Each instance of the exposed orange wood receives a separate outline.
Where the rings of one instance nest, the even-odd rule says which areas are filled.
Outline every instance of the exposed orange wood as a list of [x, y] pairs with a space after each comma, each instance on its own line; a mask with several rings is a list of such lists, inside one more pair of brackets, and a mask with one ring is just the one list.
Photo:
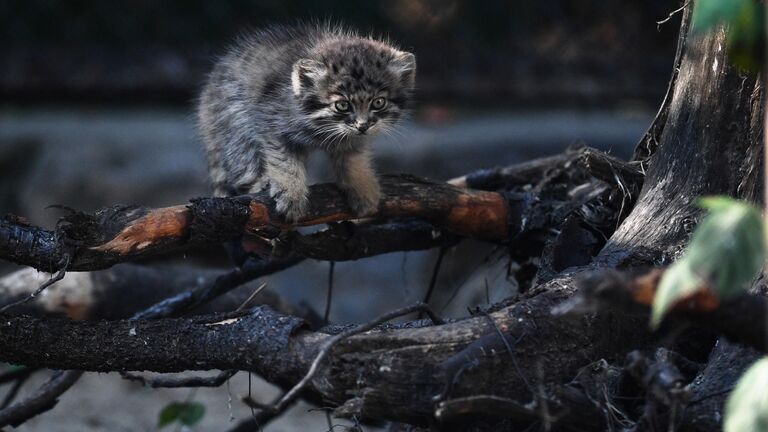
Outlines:
[[[716, 294], [710, 289], [706, 287], [703, 289], [695, 292], [690, 295], [678, 300], [671, 310], [678, 312], [706, 312], [714, 310], [721, 304], [720, 300]], [[640, 304], [651, 306], [655, 297], [660, 280], [664, 273], [665, 269], [654, 269], [648, 273], [635, 279], [630, 287], [633, 299]]]
[[140, 251], [145, 248], [156, 244], [162, 241], [182, 239], [187, 233], [193, 216], [185, 204], [176, 206], [151, 210], [148, 214], [137, 219], [131, 223], [110, 241], [98, 246], [89, 248], [96, 251], [125, 255], [135, 251]]
[[[411, 177], [390, 176], [382, 180], [383, 197], [377, 211], [364, 215], [351, 213], [342, 194], [335, 185], [316, 185], [311, 188], [312, 207], [306, 217], [296, 223], [289, 223], [275, 213], [273, 200], [265, 195], [252, 195], [249, 207], [250, 213], [247, 223], [242, 227], [243, 233], [254, 233], [268, 227], [286, 230], [301, 226], [319, 225], [330, 222], [368, 218], [420, 217], [426, 219], [447, 230], [463, 236], [503, 242], [508, 236], [508, 210], [505, 198], [499, 193], [464, 189], [444, 183], [432, 182]], [[87, 248], [90, 253], [106, 253], [121, 256], [138, 255], [182, 245], [190, 235], [194, 212], [188, 204], [149, 210], [147, 214], [129, 221], [119, 233], [105, 243]]]

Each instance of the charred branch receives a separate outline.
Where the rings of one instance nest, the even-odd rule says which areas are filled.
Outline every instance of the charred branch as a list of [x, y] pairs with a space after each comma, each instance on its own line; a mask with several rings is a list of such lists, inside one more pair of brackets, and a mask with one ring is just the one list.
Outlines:
[[61, 268], [69, 258], [68, 270], [93, 270], [106, 268], [120, 262], [178, 249], [191, 244], [218, 243], [239, 238], [244, 234], [253, 233], [262, 235], [292, 228], [367, 217], [382, 219], [409, 217], [422, 218], [458, 235], [500, 242], [508, 240], [511, 226], [518, 226], [522, 203], [511, 202], [499, 193], [468, 190], [404, 175], [381, 177], [383, 197], [377, 211], [366, 215], [356, 215], [351, 212], [341, 191], [333, 183], [311, 186], [309, 213], [296, 224], [287, 223], [275, 210], [274, 200], [264, 194], [225, 198], [206, 198], [193, 200], [190, 204], [156, 209], [133, 206], [114, 206], [91, 215], [75, 212], [61, 219], [54, 233], [26, 225], [18, 218], [6, 218], [0, 221], [0, 258], [49, 271]]
[[[574, 172], [579, 171], [589, 177], [601, 180], [609, 184], [621, 183], [629, 190], [638, 191], [643, 184], [644, 175], [638, 168], [636, 164], [626, 162], [589, 147], [582, 146], [571, 148], [560, 154], [542, 158], [510, 166], [479, 170], [458, 178], [451, 180], [450, 183], [458, 186], [481, 190], [513, 190], [528, 185], [536, 185], [546, 178], [554, 176], [559, 172], [569, 171]], [[582, 169], [574, 171], [574, 166]]]
[[[279, 271], [292, 266], [301, 261], [302, 257], [293, 257], [269, 261], [265, 261], [250, 259], [246, 261], [242, 267], [237, 268], [204, 283], [196, 285], [194, 289], [185, 290], [163, 300], [136, 314], [134, 319], [178, 316], [207, 304], [213, 300], [259, 277]], [[277, 295], [273, 293], [265, 297], [280, 306], [278, 310], [284, 310], [286, 306], [296, 312], [301, 311], [290, 306]], [[305, 309], [302, 313], [294, 313], [294, 315], [304, 316], [314, 323], [318, 321], [313, 312]]]
[[[631, 322], [619, 332], [616, 320], [598, 319], [575, 323], [550, 314], [550, 309], [567, 297], [573, 286], [569, 279], [558, 279], [542, 294], [493, 314], [431, 327], [379, 329], [347, 338], [335, 346], [307, 390], [340, 407], [336, 414], [406, 421], [423, 424], [434, 415], [435, 397], [441, 393], [450, 376], [442, 363], [485, 336], [499, 340], [499, 331], [514, 342], [511, 355], [506, 349], [478, 351], [474, 362], [455, 382], [449, 396], [453, 399], [475, 394], [485, 394], [525, 401], [534, 398], [526, 383], [537, 383], [540, 379], [535, 365], [545, 359], [559, 366], [548, 373], [548, 380], [570, 379], [582, 365], [582, 359], [613, 354], [627, 343], [636, 344], [645, 338], [635, 333], [638, 324]], [[105, 371], [124, 370], [146, 370], [160, 372], [175, 372], [187, 370], [234, 369], [254, 371], [274, 382], [295, 384], [309, 369], [312, 361], [332, 335], [305, 330], [301, 319], [281, 315], [265, 307], [257, 307], [244, 313], [177, 319], [78, 322], [56, 319], [4, 316], [0, 326], [1, 360], [37, 366]], [[494, 373], [499, 368], [516, 372], [501, 375]]]
[[25, 399], [14, 404], [0, 411], [0, 428], [8, 425], [17, 426], [31, 418], [53, 408], [58, 401], [58, 397], [71, 388], [81, 376], [83, 372], [75, 370], [68, 371], [56, 371], [50, 380]]
[[288, 231], [276, 239], [273, 256], [284, 256], [292, 253], [309, 258], [332, 261], [348, 261], [398, 251], [414, 251], [454, 245], [460, 241], [461, 237], [450, 232], [442, 230], [426, 222], [418, 220], [399, 220], [395, 221], [375, 224], [370, 223], [358, 224], [347, 221], [329, 224], [328, 228], [312, 234], [302, 235], [295, 231]]
[[296, 255], [337, 261], [354, 259], [395, 251], [423, 249], [455, 243], [461, 237], [472, 237], [499, 243], [508, 242], [524, 233], [558, 226], [565, 216], [598, 199], [606, 211], [589, 212], [588, 223], [607, 235], [615, 228], [619, 211], [631, 208], [631, 198], [643, 178], [632, 166], [592, 149], [580, 148], [555, 156], [495, 171], [472, 174], [463, 182], [482, 189], [505, 187], [503, 193], [462, 188], [449, 184], [432, 182], [405, 175], [381, 177], [383, 196], [377, 211], [363, 217], [390, 221], [385, 223], [341, 224], [310, 235], [279, 234], [296, 227], [352, 220], [361, 217], [350, 212], [343, 195], [334, 184], [312, 185], [310, 213], [296, 224], [288, 224], [275, 212], [273, 199], [263, 194], [226, 198], [205, 198], [193, 200], [190, 204], [156, 209], [132, 206], [116, 206], [101, 210], [92, 215], [72, 211], [60, 220], [54, 232], [27, 225], [21, 218], [10, 217], [0, 220], [0, 258], [51, 272], [65, 268], [69, 271], [88, 271], [107, 268], [114, 264], [181, 249], [190, 245], [228, 242], [249, 233], [274, 239], [276, 256]]
[[[300, 260], [294, 257], [270, 262], [249, 261], [242, 269], [234, 269], [223, 274], [219, 271], [179, 267], [155, 268], [141, 265], [123, 264], [101, 271], [68, 273], [63, 280], [48, 289], [34, 301], [8, 311], [17, 314], [65, 316], [75, 320], [119, 319], [129, 317], [140, 311], [148, 309], [159, 316], [179, 315], [183, 309], [198, 314], [232, 311], [244, 303], [259, 285], [256, 279], [286, 268]], [[25, 268], [0, 278], [0, 305], [28, 297], [48, 276], [30, 268]], [[268, 287], [259, 293], [251, 302], [267, 305], [285, 314], [302, 317], [317, 326], [322, 325], [317, 314], [306, 307], [288, 302]]]
[[265, 307], [258, 307], [244, 313], [177, 319], [103, 321], [76, 322], [57, 318], [35, 318], [27, 316], [4, 316], [0, 338], [5, 348], [1, 355], [6, 361], [25, 364], [31, 367], [40, 366], [74, 370], [79, 363], [83, 370], [98, 371], [146, 370], [160, 372], [180, 372], [185, 370], [238, 369], [238, 363], [244, 369], [256, 371], [266, 369], [266, 364], [291, 366], [291, 358], [281, 359], [278, 353], [284, 354], [287, 349], [290, 335], [304, 323], [301, 319], [285, 317]]
[[[761, 295], [743, 294], [730, 299], [720, 299], [710, 291], [701, 291], [677, 302], [666, 318], [666, 325], [685, 324], [693, 325], [717, 332], [732, 341], [741, 343], [763, 352], [768, 351], [768, 327], [754, 324], [757, 322], [764, 322], [768, 317], [768, 298]], [[600, 271], [584, 276], [582, 282], [584, 298], [587, 304], [593, 304], [599, 308], [619, 310], [624, 312], [646, 317], [650, 315], [650, 308], [663, 271], [658, 269], [636, 276], [612, 270]]]

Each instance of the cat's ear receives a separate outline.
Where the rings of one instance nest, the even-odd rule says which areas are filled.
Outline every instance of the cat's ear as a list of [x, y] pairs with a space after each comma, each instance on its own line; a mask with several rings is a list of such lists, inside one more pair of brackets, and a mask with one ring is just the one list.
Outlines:
[[326, 73], [326, 69], [323, 63], [310, 59], [300, 59], [294, 64], [292, 74], [292, 86], [294, 94], [298, 97], [307, 88], [311, 87], [316, 81]]
[[400, 78], [403, 85], [413, 89], [415, 83], [416, 65], [416, 59], [414, 54], [407, 52], [397, 51], [390, 63], [390, 67]]

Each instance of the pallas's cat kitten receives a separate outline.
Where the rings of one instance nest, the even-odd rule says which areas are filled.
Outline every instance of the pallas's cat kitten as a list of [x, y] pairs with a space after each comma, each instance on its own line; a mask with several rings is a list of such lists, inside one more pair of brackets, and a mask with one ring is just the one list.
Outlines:
[[326, 25], [269, 28], [241, 39], [215, 66], [201, 95], [198, 108], [198, 120], [207, 151], [210, 175], [216, 194], [222, 196], [257, 192], [265, 189], [276, 199], [277, 210], [290, 220], [297, 220], [307, 211], [308, 197], [305, 163], [308, 150], [322, 149], [330, 156], [339, 185], [344, 191], [353, 210], [361, 215], [377, 208], [380, 190], [371, 162], [369, 139], [374, 133], [390, 129], [403, 113], [414, 86], [416, 64], [414, 54], [401, 51], [385, 42]]

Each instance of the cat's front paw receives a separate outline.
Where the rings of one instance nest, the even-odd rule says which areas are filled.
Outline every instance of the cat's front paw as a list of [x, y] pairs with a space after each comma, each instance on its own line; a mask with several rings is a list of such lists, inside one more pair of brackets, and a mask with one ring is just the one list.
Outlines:
[[296, 222], [306, 215], [309, 207], [308, 192], [306, 188], [302, 190], [277, 190], [271, 189], [270, 193], [276, 202], [276, 210], [285, 217], [286, 220], [290, 222]]
[[363, 185], [358, 185], [358, 187], [346, 189], [347, 200], [352, 209], [357, 215], [364, 216], [375, 212], [378, 208], [381, 197], [380, 187], [376, 181], [361, 187]]

